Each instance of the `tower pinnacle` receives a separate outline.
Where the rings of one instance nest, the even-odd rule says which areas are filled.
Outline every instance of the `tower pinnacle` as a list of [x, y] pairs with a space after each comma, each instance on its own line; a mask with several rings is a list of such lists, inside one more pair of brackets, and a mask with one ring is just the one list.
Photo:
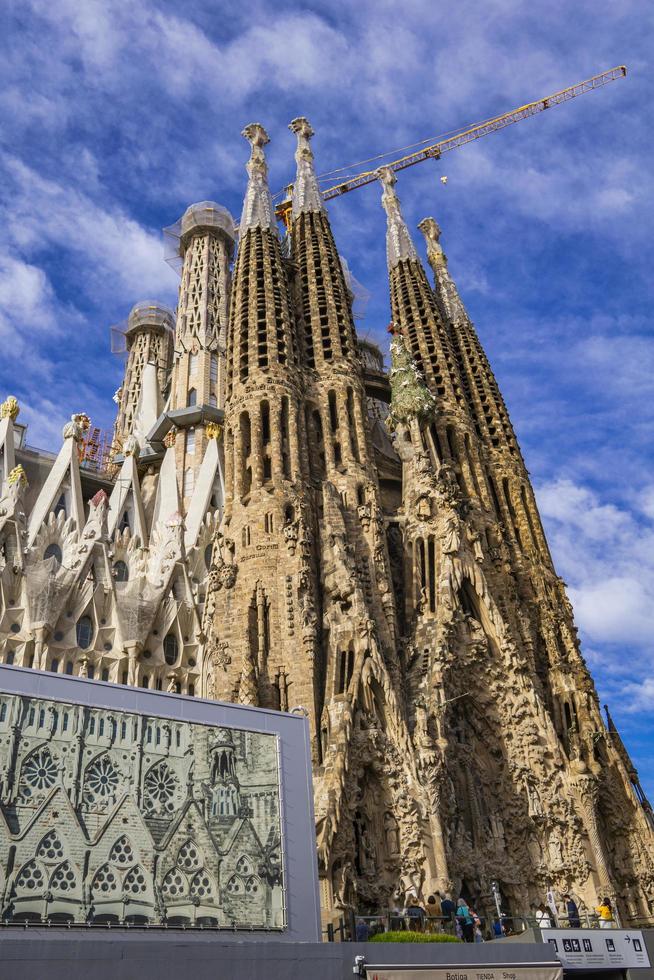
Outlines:
[[387, 259], [389, 270], [397, 266], [399, 262], [406, 260], [417, 259], [417, 254], [408, 229], [401, 212], [400, 201], [395, 190], [397, 179], [393, 171], [387, 167], [379, 169], [379, 178], [383, 186], [382, 204], [387, 215], [387, 234], [386, 238], [387, 254]]
[[441, 229], [436, 220], [432, 217], [426, 217], [419, 222], [418, 227], [423, 234], [425, 238], [427, 248], [428, 258], [431, 265], [435, 262], [443, 264], [447, 264], [447, 259], [440, 243]]
[[306, 117], [296, 117], [289, 125], [289, 129], [297, 135], [297, 147], [295, 155], [297, 166], [297, 172], [293, 192], [292, 218], [294, 219], [304, 212], [316, 212], [325, 210], [314, 169], [314, 158], [310, 143], [310, 139], [315, 133]]
[[252, 123], [245, 127], [242, 134], [251, 144], [251, 155], [246, 167], [249, 177], [247, 189], [244, 201], [239, 231], [241, 236], [250, 228], [260, 227], [277, 233], [276, 218], [267, 179], [268, 169], [263, 148], [269, 141], [269, 137], [262, 125], [258, 123]]

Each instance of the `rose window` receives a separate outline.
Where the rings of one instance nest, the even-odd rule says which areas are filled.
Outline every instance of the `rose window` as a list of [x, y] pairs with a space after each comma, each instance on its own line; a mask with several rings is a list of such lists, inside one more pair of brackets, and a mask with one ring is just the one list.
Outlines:
[[56, 832], [52, 830], [43, 838], [37, 848], [36, 855], [47, 863], [61, 861], [64, 856], [64, 851], [63, 846]]
[[227, 892], [232, 895], [242, 894], [244, 890], [243, 882], [237, 875], [233, 875], [228, 881], [226, 887]]
[[245, 887], [245, 892], [248, 894], [254, 894], [258, 893], [260, 884], [259, 879], [252, 875], [246, 882]]
[[201, 867], [202, 863], [197, 847], [190, 839], [181, 846], [179, 853], [177, 863], [186, 870], [195, 870]]
[[92, 887], [92, 891], [95, 896], [101, 897], [117, 890], [118, 886], [118, 881], [114, 872], [109, 866], [105, 865], [98, 870], [95, 876]]
[[135, 859], [132, 847], [127, 837], [123, 836], [116, 841], [111, 850], [109, 857], [109, 861], [114, 864], [124, 867], [128, 867], [134, 863]]
[[174, 812], [175, 807], [173, 801], [177, 786], [177, 779], [166, 763], [162, 762], [151, 768], [145, 776], [144, 785], [144, 805], [146, 812], [170, 814]]
[[124, 891], [134, 895], [140, 895], [146, 892], [146, 880], [143, 871], [139, 866], [135, 866], [128, 874], [125, 879], [124, 886]]
[[54, 890], [65, 891], [72, 890], [75, 886], [75, 875], [69, 862], [66, 861], [56, 869], [51, 879], [51, 886]]
[[46, 790], [54, 786], [57, 776], [57, 765], [47, 749], [40, 749], [25, 762], [22, 773], [22, 780], [29, 788], [37, 790]]
[[105, 800], [116, 792], [119, 782], [119, 775], [111, 760], [106, 756], [102, 756], [90, 765], [86, 774], [86, 798], [91, 801], [96, 800]]
[[178, 870], [174, 869], [167, 874], [162, 884], [162, 890], [165, 896], [175, 898], [183, 895], [186, 891], [186, 881], [184, 877]]
[[200, 898], [211, 896], [212, 892], [212, 887], [211, 882], [207, 874], [202, 871], [195, 876], [191, 885], [191, 895]]
[[22, 889], [35, 891], [44, 888], [45, 880], [42, 869], [34, 862], [29, 862], [20, 872], [16, 880], [15, 888], [18, 890]]

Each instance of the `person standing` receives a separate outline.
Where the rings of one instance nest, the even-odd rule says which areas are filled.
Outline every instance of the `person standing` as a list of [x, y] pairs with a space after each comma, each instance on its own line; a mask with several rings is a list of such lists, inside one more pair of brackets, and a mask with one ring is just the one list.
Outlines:
[[563, 897], [568, 923], [568, 927], [577, 929], [581, 927], [581, 923], [580, 919], [579, 910], [577, 904], [567, 892]]
[[552, 924], [549, 911], [548, 910], [544, 903], [541, 903], [537, 908], [535, 917], [537, 925], [541, 929], [551, 928]]
[[455, 915], [456, 907], [448, 893], [441, 900], [441, 905], [442, 915], [447, 921], [452, 921]]
[[604, 898], [596, 909], [596, 912], [599, 918], [599, 928], [614, 928], [615, 921], [610, 901], [608, 898]]
[[456, 909], [456, 917], [461, 926], [463, 937], [465, 942], [470, 943], [474, 942], [474, 922], [469, 908], [464, 898], [460, 897]]
[[425, 911], [419, 904], [414, 896], [410, 896], [404, 913], [407, 919], [408, 927], [410, 931], [419, 932], [423, 931], [425, 915]]
[[427, 931], [431, 933], [439, 931], [442, 912], [440, 897], [440, 893], [436, 892], [436, 896], [429, 895], [426, 906], [427, 926]]

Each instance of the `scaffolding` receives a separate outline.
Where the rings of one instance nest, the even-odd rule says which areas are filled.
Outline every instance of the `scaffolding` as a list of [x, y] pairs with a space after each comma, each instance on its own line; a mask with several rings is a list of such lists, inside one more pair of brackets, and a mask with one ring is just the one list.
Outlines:
[[193, 231], [200, 228], [217, 229], [223, 232], [229, 240], [232, 247], [237, 238], [237, 227], [234, 219], [226, 208], [214, 202], [204, 201], [192, 205], [186, 210], [180, 219], [173, 224], [163, 229], [164, 245], [164, 260], [179, 273], [183, 264], [184, 240]]

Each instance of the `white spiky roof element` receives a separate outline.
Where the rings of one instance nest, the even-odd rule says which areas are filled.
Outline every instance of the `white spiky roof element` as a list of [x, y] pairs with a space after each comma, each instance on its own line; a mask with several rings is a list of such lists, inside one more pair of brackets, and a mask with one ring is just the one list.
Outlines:
[[384, 167], [379, 170], [379, 178], [383, 186], [382, 204], [387, 215], [387, 232], [386, 239], [388, 268], [392, 269], [404, 260], [418, 259], [417, 253], [401, 211], [399, 199], [395, 190], [397, 179], [394, 173], [390, 168]]
[[289, 125], [289, 129], [297, 135], [297, 146], [295, 158], [297, 164], [296, 179], [293, 187], [292, 200], [292, 218], [296, 219], [301, 213], [326, 211], [315, 172], [314, 157], [310, 144], [310, 139], [315, 133], [306, 117], [296, 117]]
[[269, 137], [261, 124], [255, 122], [245, 127], [242, 134], [251, 144], [251, 155], [246, 167], [249, 176], [239, 229], [241, 239], [249, 229], [259, 227], [277, 233], [277, 223], [267, 177], [268, 171], [263, 147], [269, 142]]

